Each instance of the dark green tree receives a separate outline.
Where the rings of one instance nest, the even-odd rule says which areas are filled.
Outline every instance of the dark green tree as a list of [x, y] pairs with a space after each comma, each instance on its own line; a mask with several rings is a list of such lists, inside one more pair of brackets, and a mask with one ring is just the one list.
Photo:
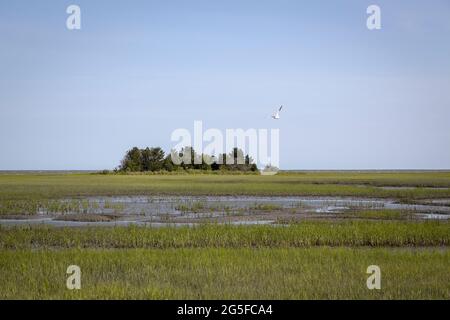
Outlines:
[[121, 163], [120, 169], [123, 171], [127, 171], [134, 172], [142, 171], [142, 156], [141, 151], [138, 147], [133, 147], [133, 148], [127, 151]]
[[[193, 169], [206, 171], [211, 170], [215, 171], [219, 170], [230, 171], [257, 171], [258, 169], [252, 158], [244, 153], [241, 149], [235, 148], [228, 154], [219, 154], [217, 157], [204, 154], [197, 154], [192, 147], [184, 147], [179, 151], [171, 149], [171, 153], [166, 156], [163, 150], [159, 147], [140, 149], [135, 147], [127, 151], [118, 169], [127, 172], [152, 171], [152, 172], [164, 170], [169, 171], [179, 170], [181, 168], [186, 170]], [[172, 160], [172, 156], [178, 156], [181, 160], [181, 164], [174, 164]]]
[[163, 170], [169, 171], [169, 172], [177, 170], [177, 166], [173, 162], [170, 154], [166, 156], [163, 162]]
[[162, 169], [165, 155], [163, 150], [159, 147], [153, 148], [148, 148], [147, 146], [147, 148], [141, 151], [142, 157], [142, 171], [159, 171]]

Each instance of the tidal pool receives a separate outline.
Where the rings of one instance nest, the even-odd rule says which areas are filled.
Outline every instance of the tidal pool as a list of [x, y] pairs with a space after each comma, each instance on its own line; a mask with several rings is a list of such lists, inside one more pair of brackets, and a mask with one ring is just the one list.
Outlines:
[[80, 199], [69, 199], [59, 200], [63, 203], [72, 203], [78, 201], [83, 203], [82, 209], [66, 212], [51, 212], [46, 208], [39, 208], [35, 215], [11, 216], [0, 220], [0, 225], [43, 225], [80, 227], [87, 226], [143, 225], [148, 226], [170, 226], [193, 225], [204, 222], [228, 223], [249, 225], [254, 224], [275, 224], [278, 219], [328, 217], [339, 218], [339, 214], [357, 210], [404, 210], [410, 212], [416, 219], [448, 219], [450, 215], [450, 207], [446, 199], [439, 201], [431, 200], [413, 204], [404, 204], [391, 199], [373, 199], [345, 197], [273, 197], [251, 196], [117, 196], [115, 197], [88, 197]]

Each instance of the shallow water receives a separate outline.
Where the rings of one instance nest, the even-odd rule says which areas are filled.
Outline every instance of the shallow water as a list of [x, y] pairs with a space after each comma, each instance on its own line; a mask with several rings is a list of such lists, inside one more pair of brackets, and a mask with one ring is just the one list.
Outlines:
[[427, 214], [418, 214], [418, 216], [424, 219], [437, 220], [448, 220], [450, 217], [450, 215], [444, 214], [440, 214], [431, 213]]
[[450, 207], [436, 203], [432, 205], [424, 204], [403, 204], [391, 199], [375, 199], [344, 197], [273, 197], [251, 196], [185, 196], [181, 197], [177, 196], [158, 197], [128, 196], [120, 197], [89, 197], [85, 199], [92, 203], [100, 204], [97, 213], [112, 213], [115, 209], [105, 209], [105, 205], [109, 203], [121, 206], [121, 214], [136, 214], [147, 215], [170, 214], [182, 214], [184, 205], [191, 208], [199, 207], [198, 211], [219, 211], [239, 209], [246, 209], [259, 206], [275, 206], [281, 208], [300, 208], [321, 209], [329, 207], [333, 207], [336, 209], [361, 208], [372, 209], [399, 209], [419, 211], [431, 211], [446, 213], [450, 213]]
[[[282, 213], [285, 217], [291, 211], [312, 215], [335, 214], [344, 212], [350, 209], [399, 209], [416, 212], [417, 219], [450, 219], [450, 206], [446, 205], [446, 199], [430, 204], [402, 204], [390, 199], [372, 199], [344, 197], [272, 197], [250, 196], [164, 196], [119, 196], [117, 197], [89, 197], [81, 199], [89, 202], [89, 207], [85, 213], [92, 215], [107, 215], [113, 217], [113, 221], [83, 221], [83, 213], [67, 213], [63, 215], [56, 213], [47, 213], [43, 209], [34, 216], [25, 216], [21, 219], [0, 219], [0, 225], [43, 225], [80, 227], [87, 226], [116, 226], [139, 225], [156, 227], [165, 226], [195, 225], [200, 218], [221, 223], [244, 224], [271, 224], [276, 222], [272, 217]], [[67, 199], [63, 201], [71, 201], [74, 199]], [[269, 212], [273, 216], [268, 216]]]

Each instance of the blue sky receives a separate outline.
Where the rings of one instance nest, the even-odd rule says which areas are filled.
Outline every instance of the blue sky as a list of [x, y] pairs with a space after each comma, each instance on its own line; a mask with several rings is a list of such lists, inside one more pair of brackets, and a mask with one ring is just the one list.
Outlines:
[[[0, 170], [39, 169], [101, 169], [117, 167], [124, 152], [132, 146], [161, 146], [168, 151], [175, 143], [170, 141], [171, 132], [178, 127], [193, 130], [193, 120], [202, 120], [204, 128], [280, 128], [280, 164], [283, 169], [449, 169], [450, 163], [450, 3], [446, 0], [416, 1], [412, 0], [392, 1], [297, 1], [233, 0], [199, 1], [10, 1], [0, 0]], [[82, 29], [74, 32], [66, 29], [66, 7], [74, 3], [81, 7]], [[366, 28], [366, 9], [371, 3], [381, 6], [382, 30], [370, 31]], [[268, 117], [279, 104], [286, 106], [279, 122]]]

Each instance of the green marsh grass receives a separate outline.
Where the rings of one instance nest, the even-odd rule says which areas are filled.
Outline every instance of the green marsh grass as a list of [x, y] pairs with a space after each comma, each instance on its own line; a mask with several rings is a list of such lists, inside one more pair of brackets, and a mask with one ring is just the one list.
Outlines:
[[301, 223], [285, 226], [242, 226], [207, 224], [196, 227], [182, 227], [150, 228], [133, 226], [129, 227], [100, 227], [70, 228], [32, 227], [0, 227], [0, 249], [66, 248], [158, 248], [162, 249], [173, 248], [257, 248], [266, 247], [271, 248], [292, 247], [331, 246], [362, 246], [381, 247], [424, 246], [448, 246], [450, 242], [450, 223], [443, 221], [414, 222], [410, 221], [341, 221], [337, 222], [305, 221]]
[[250, 211], [269, 211], [267, 212], [279, 210], [283, 209], [283, 207], [281, 205], [273, 204], [256, 203], [252, 205], [249, 208]]
[[[450, 275], [450, 223], [446, 221], [409, 221], [403, 212], [368, 207], [352, 214], [371, 220], [301, 221], [295, 224], [272, 226], [240, 226], [209, 224], [192, 227], [171, 228], [119, 227], [56, 228], [46, 227], [0, 227], [0, 299], [76, 299], [83, 298], [106, 299], [132, 298], [141, 299], [304, 299], [450, 299]], [[450, 199], [450, 172], [311, 172], [283, 173], [275, 176], [241, 175], [127, 175], [72, 173], [68, 174], [0, 173], [0, 214], [73, 213], [88, 215], [99, 208], [82, 197], [88, 196], [165, 195], [341, 196], [379, 198], [392, 198], [402, 202], [412, 202], [424, 199]], [[82, 291], [68, 291], [65, 286], [67, 265], [76, 264], [82, 268]], [[366, 286], [366, 267], [373, 264], [380, 265], [382, 272], [382, 290], [368, 290]], [[120, 211], [116, 204], [105, 202], [104, 208]], [[415, 189], [384, 189], [380, 186], [411, 187]]]
[[[450, 255], [449, 249], [432, 249], [340, 248], [316, 247], [312, 248], [251, 248], [232, 249], [228, 248], [172, 249], [99, 250], [95, 249], [41, 250], [0, 250], [0, 299], [259, 299], [450, 299], [450, 274], [448, 270]], [[81, 267], [81, 290], [70, 290], [66, 289], [67, 267], [73, 263]], [[382, 272], [381, 290], [367, 290], [367, 267], [374, 264], [379, 265]]]
[[[142, 195], [250, 195], [284, 196], [288, 195], [303, 196], [338, 196], [361, 197], [396, 198], [404, 201], [417, 199], [450, 198], [450, 173], [446, 172], [432, 173], [428, 172], [420, 173], [347, 173], [335, 172], [333, 173], [308, 173], [302, 174], [294, 173], [271, 176], [247, 175], [124, 175], [62, 174], [0, 174], [0, 202], [15, 200], [30, 200], [73, 198], [89, 196]], [[381, 189], [377, 185], [439, 186], [448, 188], [444, 189], [417, 188], [413, 189]]]
[[338, 214], [339, 217], [353, 218], [370, 219], [396, 220], [411, 219], [415, 218], [417, 213], [413, 211], [404, 210], [384, 209], [379, 210], [354, 210], [346, 211], [342, 214]]

